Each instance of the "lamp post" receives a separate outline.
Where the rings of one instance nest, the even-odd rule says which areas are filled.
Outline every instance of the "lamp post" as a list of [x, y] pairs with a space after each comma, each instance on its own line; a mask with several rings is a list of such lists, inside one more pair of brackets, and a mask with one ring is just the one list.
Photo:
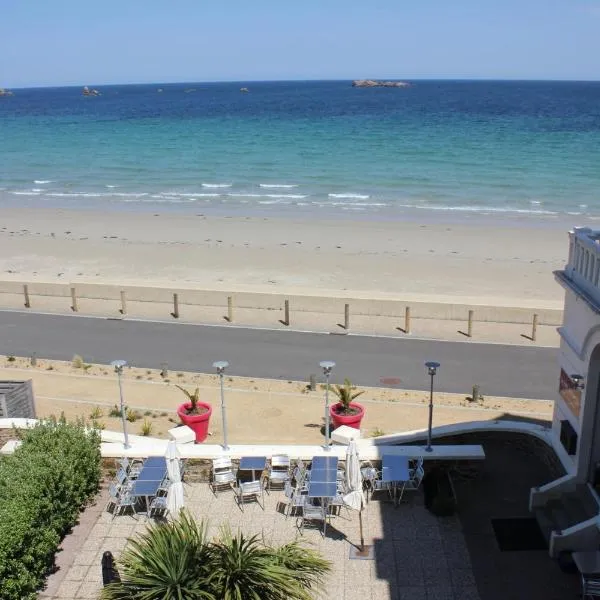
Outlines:
[[433, 392], [434, 378], [436, 374], [437, 370], [440, 366], [440, 363], [432, 361], [429, 361], [425, 363], [426, 368], [427, 367], [430, 378], [430, 395], [429, 410], [428, 429], [427, 444], [426, 451], [431, 453], [432, 449], [431, 443], [432, 433], [433, 404]]
[[220, 379], [221, 403], [222, 420], [223, 428], [223, 449], [228, 451], [229, 447], [227, 441], [227, 429], [226, 412], [224, 392], [224, 371], [230, 364], [226, 361], [218, 361], [213, 363], [213, 367], [215, 368]]
[[332, 370], [335, 366], [335, 362], [331, 361], [323, 361], [319, 363], [319, 364], [322, 369], [326, 379], [325, 400], [325, 441], [324, 450], [330, 450], [330, 430], [329, 407], [329, 385], [330, 375]]
[[128, 363], [124, 360], [115, 360], [110, 363], [114, 369], [117, 375], [119, 388], [120, 402], [120, 409], [122, 421], [124, 437], [124, 448], [127, 449], [130, 447], [127, 430], [126, 423], [125, 408], [123, 395], [122, 382], [122, 375], [123, 369]]

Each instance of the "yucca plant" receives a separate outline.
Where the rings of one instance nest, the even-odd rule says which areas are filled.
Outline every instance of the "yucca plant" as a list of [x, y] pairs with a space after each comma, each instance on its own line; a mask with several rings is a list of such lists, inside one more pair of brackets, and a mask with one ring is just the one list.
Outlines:
[[206, 525], [202, 522], [198, 523], [183, 509], [177, 521], [151, 525], [145, 533], [129, 542], [119, 563], [120, 580], [105, 587], [101, 597], [107, 600], [312, 600], [312, 592], [323, 584], [323, 577], [331, 568], [330, 563], [317, 552], [294, 542], [278, 548], [263, 545], [257, 536], [248, 537], [241, 533], [232, 534], [230, 528], [223, 529], [219, 539], [209, 542], [206, 537]]
[[332, 391], [338, 398], [341, 408], [338, 412], [338, 414], [353, 414], [355, 410], [350, 407], [351, 402], [364, 393], [364, 390], [360, 391], [355, 391], [356, 387], [351, 383], [350, 379], [346, 378], [343, 386], [337, 385], [333, 386]]
[[130, 540], [121, 557], [118, 568], [121, 581], [112, 583], [103, 589], [100, 597], [106, 600], [197, 600], [205, 599], [214, 600], [214, 596], [207, 591], [204, 583], [209, 567], [210, 548], [206, 535], [206, 528], [203, 522], [198, 523], [185, 511], [181, 511], [179, 519], [171, 522], [155, 523], [149, 526], [145, 533], [136, 538]]
[[191, 405], [190, 409], [188, 410], [188, 414], [202, 414], [206, 410], [198, 408], [198, 403], [200, 399], [199, 387], [197, 387], [193, 393], [182, 387], [183, 386], [176, 385], [176, 387], [182, 391], [187, 397]]

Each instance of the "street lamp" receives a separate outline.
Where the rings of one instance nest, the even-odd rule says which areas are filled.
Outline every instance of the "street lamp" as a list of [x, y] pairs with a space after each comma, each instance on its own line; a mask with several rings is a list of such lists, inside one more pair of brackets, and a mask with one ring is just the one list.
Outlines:
[[326, 379], [325, 400], [325, 442], [324, 449], [329, 451], [330, 447], [330, 429], [329, 406], [329, 385], [330, 375], [332, 370], [335, 366], [335, 362], [331, 361], [321, 361], [319, 364], [322, 369]]
[[110, 363], [114, 369], [117, 375], [119, 388], [120, 402], [120, 409], [122, 421], [124, 437], [124, 448], [127, 449], [130, 447], [128, 437], [126, 422], [125, 408], [123, 396], [122, 381], [122, 377], [123, 369], [128, 363], [124, 360], [115, 360]]
[[429, 418], [428, 421], [428, 432], [426, 452], [431, 452], [432, 450], [431, 442], [432, 434], [433, 402], [433, 393], [434, 377], [436, 374], [437, 370], [440, 366], [440, 363], [432, 361], [429, 361], [424, 364], [428, 368], [428, 373], [431, 379], [430, 388]]
[[228, 451], [229, 447], [227, 441], [227, 429], [226, 412], [224, 392], [224, 371], [230, 364], [226, 361], [218, 361], [213, 363], [213, 367], [215, 368], [220, 379], [221, 401], [222, 422], [223, 426], [223, 449]]

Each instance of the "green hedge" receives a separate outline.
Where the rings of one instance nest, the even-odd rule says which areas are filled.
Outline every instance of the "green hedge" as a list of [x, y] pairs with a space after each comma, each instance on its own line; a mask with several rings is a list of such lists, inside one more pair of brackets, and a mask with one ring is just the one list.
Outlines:
[[63, 536], [76, 522], [80, 511], [99, 488], [100, 474], [100, 437], [97, 431], [86, 431], [81, 424], [68, 424], [63, 420], [45, 422], [24, 433], [21, 445], [14, 454], [0, 459], [0, 599], [5, 600], [17, 600], [34, 599], [54, 561], [54, 555]]

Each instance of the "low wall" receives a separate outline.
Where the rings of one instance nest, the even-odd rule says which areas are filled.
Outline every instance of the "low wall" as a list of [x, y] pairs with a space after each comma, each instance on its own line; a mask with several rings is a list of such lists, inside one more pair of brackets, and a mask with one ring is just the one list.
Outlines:
[[[165, 318], [174, 310], [174, 297], [176, 293], [178, 306], [221, 307], [226, 315], [230, 297], [232, 308], [283, 311], [286, 299], [291, 313], [298, 312], [343, 315], [347, 303], [352, 316], [386, 316], [401, 319], [405, 318], [405, 310], [409, 306], [411, 318], [443, 320], [467, 320], [469, 311], [473, 311], [473, 320], [480, 322], [518, 323], [531, 323], [535, 313], [539, 325], [559, 326], [562, 322], [563, 314], [561, 309], [493, 305], [440, 302], [406, 301], [399, 299], [364, 297], [302, 295], [298, 294], [288, 295], [278, 293], [236, 292], [182, 288], [127, 286], [87, 283], [67, 284], [36, 282], [0, 281], [0, 307], [14, 305], [14, 297], [20, 297], [26, 307], [36, 308], [36, 298], [64, 298], [65, 310], [77, 310], [77, 303], [81, 300], [103, 300], [111, 304], [114, 312], [121, 309], [123, 302], [138, 302], [165, 305]], [[13, 302], [8, 302], [9, 296]]]

